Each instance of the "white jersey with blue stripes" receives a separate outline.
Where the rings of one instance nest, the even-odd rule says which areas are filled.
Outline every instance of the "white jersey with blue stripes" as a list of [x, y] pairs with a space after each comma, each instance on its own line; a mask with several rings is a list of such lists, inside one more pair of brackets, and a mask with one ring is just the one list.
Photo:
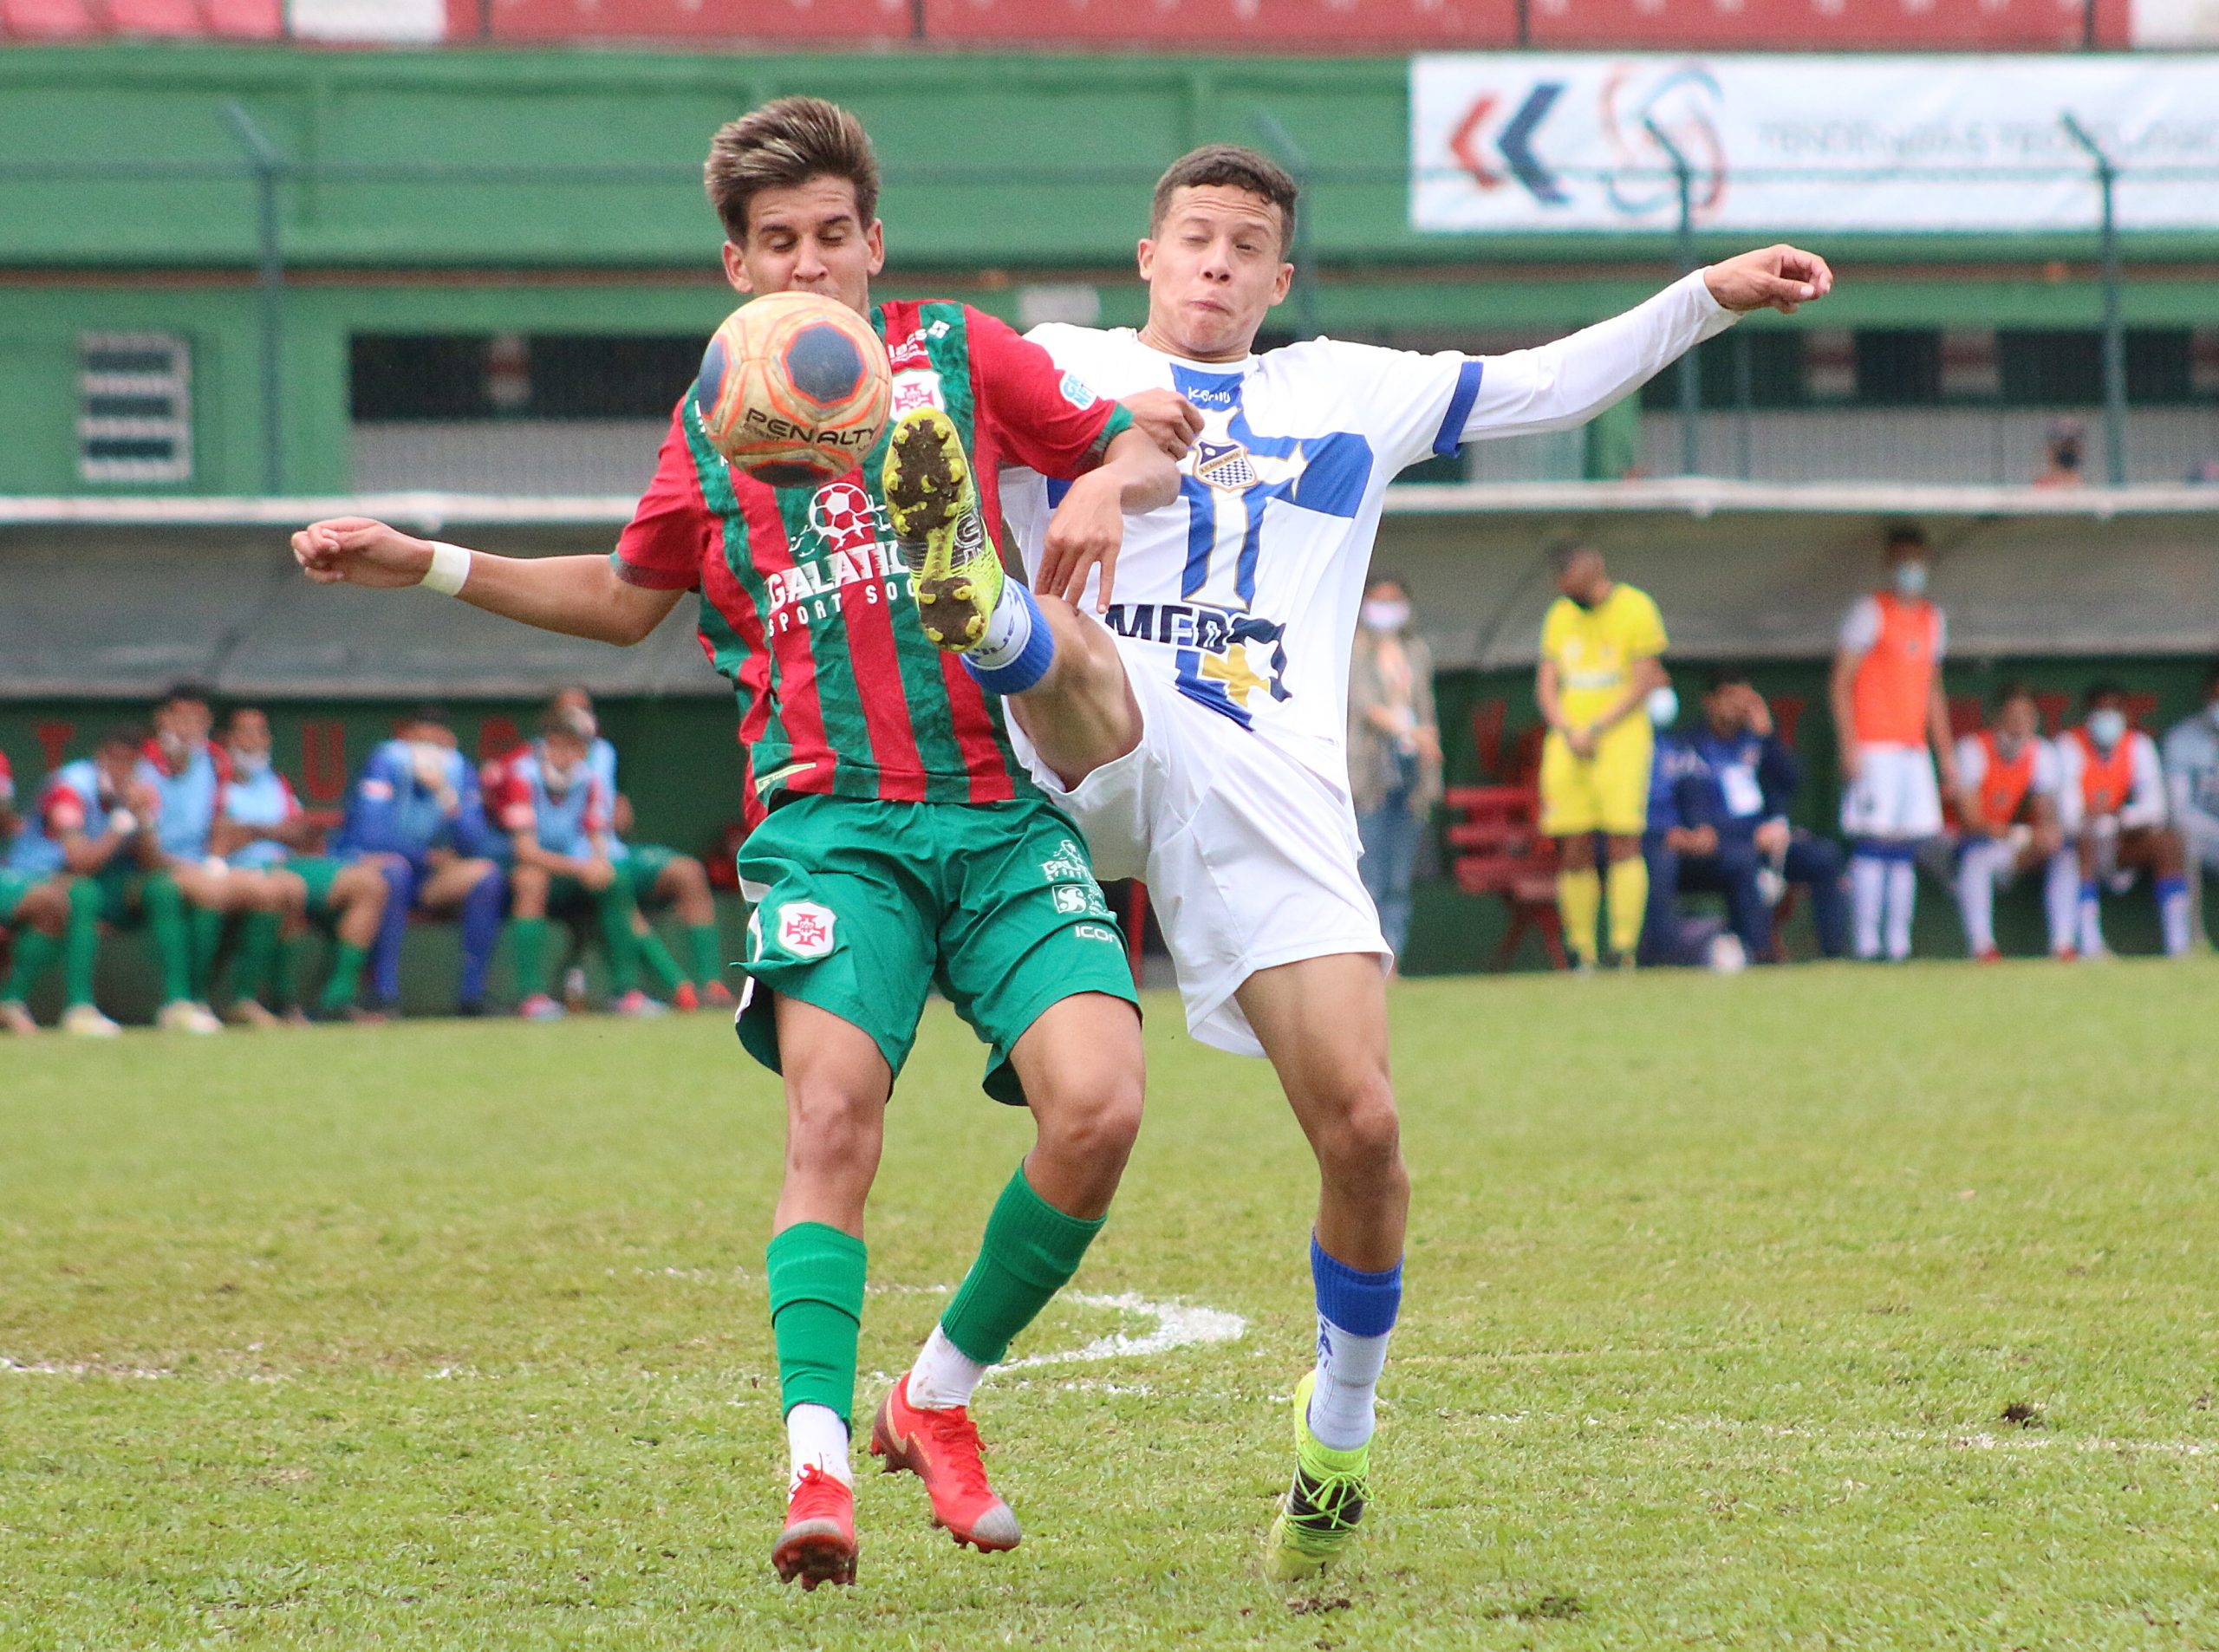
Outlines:
[[[1129, 669], [1154, 670], [1184, 696], [1272, 739], [1344, 792], [1347, 676], [1361, 596], [1388, 484], [1404, 468], [1474, 439], [1572, 427], [1611, 404], [1694, 345], [1731, 322], [1696, 273], [1625, 314], [1546, 346], [1492, 356], [1425, 354], [1318, 338], [1226, 363], [1188, 362], [1147, 346], [1135, 331], [1046, 324], [1028, 335], [1092, 391], [1118, 398], [1154, 387], [1178, 391], [1201, 413], [1205, 430], [1181, 464], [1181, 495], [1165, 507], [1128, 518], [1106, 623], [1124, 640]], [[1002, 506], [1031, 573], [1038, 574], [1049, 516], [1066, 486], [1021, 472], [1003, 478]]]

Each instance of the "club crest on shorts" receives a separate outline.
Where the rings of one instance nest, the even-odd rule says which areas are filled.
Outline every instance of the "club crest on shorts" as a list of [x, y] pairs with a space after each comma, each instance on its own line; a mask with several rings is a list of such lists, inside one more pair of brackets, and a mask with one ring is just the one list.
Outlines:
[[828, 955], [834, 948], [836, 916], [829, 908], [812, 901], [791, 901], [780, 907], [776, 936], [782, 949], [797, 958], [815, 959]]

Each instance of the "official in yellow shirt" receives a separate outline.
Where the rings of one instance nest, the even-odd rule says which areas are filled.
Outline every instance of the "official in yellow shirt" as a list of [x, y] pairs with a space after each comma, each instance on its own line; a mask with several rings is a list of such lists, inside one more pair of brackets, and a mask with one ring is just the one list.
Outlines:
[[1560, 840], [1559, 902], [1567, 946], [1581, 967], [1591, 967], [1598, 957], [1598, 929], [1606, 883], [1596, 867], [1595, 835], [1607, 838], [1611, 948], [1622, 966], [1630, 965], [1639, 943], [1648, 895], [1648, 873], [1641, 855], [1655, 738], [1645, 710], [1649, 693], [1668, 681], [1660, 660], [1668, 641], [1658, 608], [1646, 593], [1609, 579], [1602, 553], [1590, 543], [1572, 543], [1552, 554], [1559, 596], [1548, 610], [1542, 629], [1535, 698], [1548, 727], [1540, 769], [1541, 831]]

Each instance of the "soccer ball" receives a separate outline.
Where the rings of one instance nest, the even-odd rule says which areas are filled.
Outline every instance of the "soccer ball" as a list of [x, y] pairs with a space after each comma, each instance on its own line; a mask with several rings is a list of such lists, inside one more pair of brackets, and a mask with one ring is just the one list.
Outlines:
[[719, 453], [752, 477], [774, 487], [814, 486], [851, 472], [878, 442], [888, 421], [892, 373], [884, 347], [864, 319], [837, 301], [810, 293], [785, 292], [758, 296], [734, 312], [717, 328], [706, 350], [693, 394], [705, 432]]

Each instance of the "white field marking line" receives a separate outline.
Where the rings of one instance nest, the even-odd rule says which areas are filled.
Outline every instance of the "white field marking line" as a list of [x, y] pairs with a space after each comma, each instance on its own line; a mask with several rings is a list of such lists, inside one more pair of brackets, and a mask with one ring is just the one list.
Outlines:
[[146, 1380], [172, 1378], [177, 1374], [169, 1369], [105, 1365], [96, 1362], [60, 1363], [46, 1362], [22, 1363], [0, 1356], [0, 1373], [72, 1376], [78, 1377], [92, 1376]]
[[[1829, 1450], [1847, 1452], [1884, 1441], [1965, 1451], [2073, 1451], [2093, 1454], [2144, 1452], [2182, 1457], [2219, 1455], [2219, 1442], [2184, 1440], [2137, 1440], [2049, 1434], [2033, 1429], [2015, 1429], [2001, 1436], [1986, 1430], [1956, 1434], [1896, 1428], [1834, 1431], [1710, 1418], [1651, 1421], [1628, 1425], [1636, 1431], [1676, 1432], [1754, 1433], [1767, 1438], [1809, 1440]], [[1523, 1412], [1513, 1414], [1480, 1414], [1474, 1420], [1497, 1424], [1516, 1425], [1550, 1419]], [[1609, 1427], [1610, 1420], [1585, 1415], [1579, 1420], [1584, 1426]]]
[[1116, 1295], [1072, 1293], [1064, 1299], [1077, 1304], [1155, 1318], [1156, 1329], [1137, 1337], [1117, 1331], [1077, 1350], [1035, 1355], [1008, 1363], [999, 1369], [1005, 1371], [1115, 1358], [1148, 1356], [1174, 1350], [1238, 1341], [1245, 1333], [1248, 1322], [1238, 1313], [1175, 1302], [1155, 1302], [1132, 1291]]

